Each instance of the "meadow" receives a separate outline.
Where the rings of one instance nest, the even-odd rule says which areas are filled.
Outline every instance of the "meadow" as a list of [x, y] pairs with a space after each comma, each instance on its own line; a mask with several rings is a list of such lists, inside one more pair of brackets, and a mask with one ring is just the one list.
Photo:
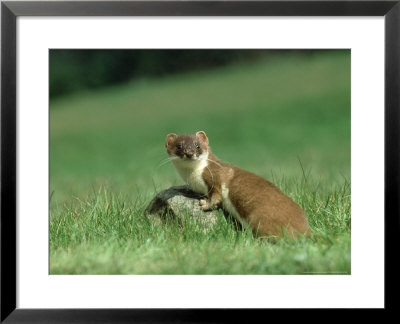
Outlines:
[[[289, 54], [198, 72], [192, 72], [155, 79], [134, 80], [122, 85], [81, 92], [50, 100], [50, 274], [351, 274], [350, 103], [350, 51], [330, 51], [317, 51], [310, 55]], [[183, 184], [172, 165], [165, 163], [165, 138], [168, 133], [193, 133], [200, 130], [207, 132], [212, 150], [219, 158], [260, 175], [273, 182], [300, 205], [307, 214], [314, 236], [295, 240], [283, 238], [273, 242], [255, 237], [246, 230], [239, 230], [220, 213], [218, 224], [213, 232], [204, 232], [190, 218], [180, 227], [172, 219], [164, 224], [154, 224], [142, 213], [156, 193], [173, 185]]]

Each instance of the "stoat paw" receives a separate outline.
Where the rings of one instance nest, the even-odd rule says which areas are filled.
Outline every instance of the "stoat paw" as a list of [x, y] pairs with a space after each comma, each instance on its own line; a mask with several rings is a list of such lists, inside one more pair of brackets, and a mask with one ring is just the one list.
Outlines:
[[200, 199], [199, 202], [200, 206], [206, 205], [207, 204], [207, 200], [203, 199]]
[[210, 210], [211, 209], [207, 201], [208, 200], [202, 199], [199, 202], [199, 204], [203, 210], [204, 211]]

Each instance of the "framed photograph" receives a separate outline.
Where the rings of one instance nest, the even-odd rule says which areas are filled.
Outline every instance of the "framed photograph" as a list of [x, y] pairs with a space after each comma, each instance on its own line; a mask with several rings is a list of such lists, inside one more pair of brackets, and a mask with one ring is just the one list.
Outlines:
[[247, 316], [272, 309], [359, 308], [392, 309], [393, 301], [388, 297], [398, 283], [391, 262], [397, 246], [393, 239], [399, 234], [398, 174], [399, 154], [399, 113], [400, 1], [87, 1], [2, 1], [1, 12], [1, 320], [7, 323], [28, 322], [162, 322], [235, 321], [239, 311]]

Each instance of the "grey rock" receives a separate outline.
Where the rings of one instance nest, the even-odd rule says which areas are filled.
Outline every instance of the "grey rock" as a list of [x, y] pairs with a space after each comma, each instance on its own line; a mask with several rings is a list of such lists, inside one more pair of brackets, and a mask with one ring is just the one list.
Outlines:
[[175, 217], [180, 223], [188, 216], [198, 220], [200, 225], [207, 229], [211, 229], [217, 223], [217, 215], [215, 211], [203, 211], [199, 204], [200, 199], [204, 199], [205, 197], [191, 190], [189, 186], [174, 186], [162, 191], [157, 194], [146, 208], [145, 213], [147, 216], [157, 222], [159, 222], [169, 217]]

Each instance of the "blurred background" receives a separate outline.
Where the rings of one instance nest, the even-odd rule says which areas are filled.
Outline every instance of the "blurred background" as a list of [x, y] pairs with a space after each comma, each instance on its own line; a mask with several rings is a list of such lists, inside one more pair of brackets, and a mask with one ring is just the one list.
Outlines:
[[321, 187], [327, 187], [350, 179], [350, 50], [50, 50], [50, 190], [53, 202], [67, 201], [73, 197], [82, 197], [102, 186], [115, 191], [138, 195], [150, 199], [154, 192], [182, 182], [171, 165], [166, 163], [165, 138], [168, 133], [193, 133], [200, 130], [207, 132], [213, 152], [221, 159], [270, 179], [275, 178], [311, 178], [321, 183]]

